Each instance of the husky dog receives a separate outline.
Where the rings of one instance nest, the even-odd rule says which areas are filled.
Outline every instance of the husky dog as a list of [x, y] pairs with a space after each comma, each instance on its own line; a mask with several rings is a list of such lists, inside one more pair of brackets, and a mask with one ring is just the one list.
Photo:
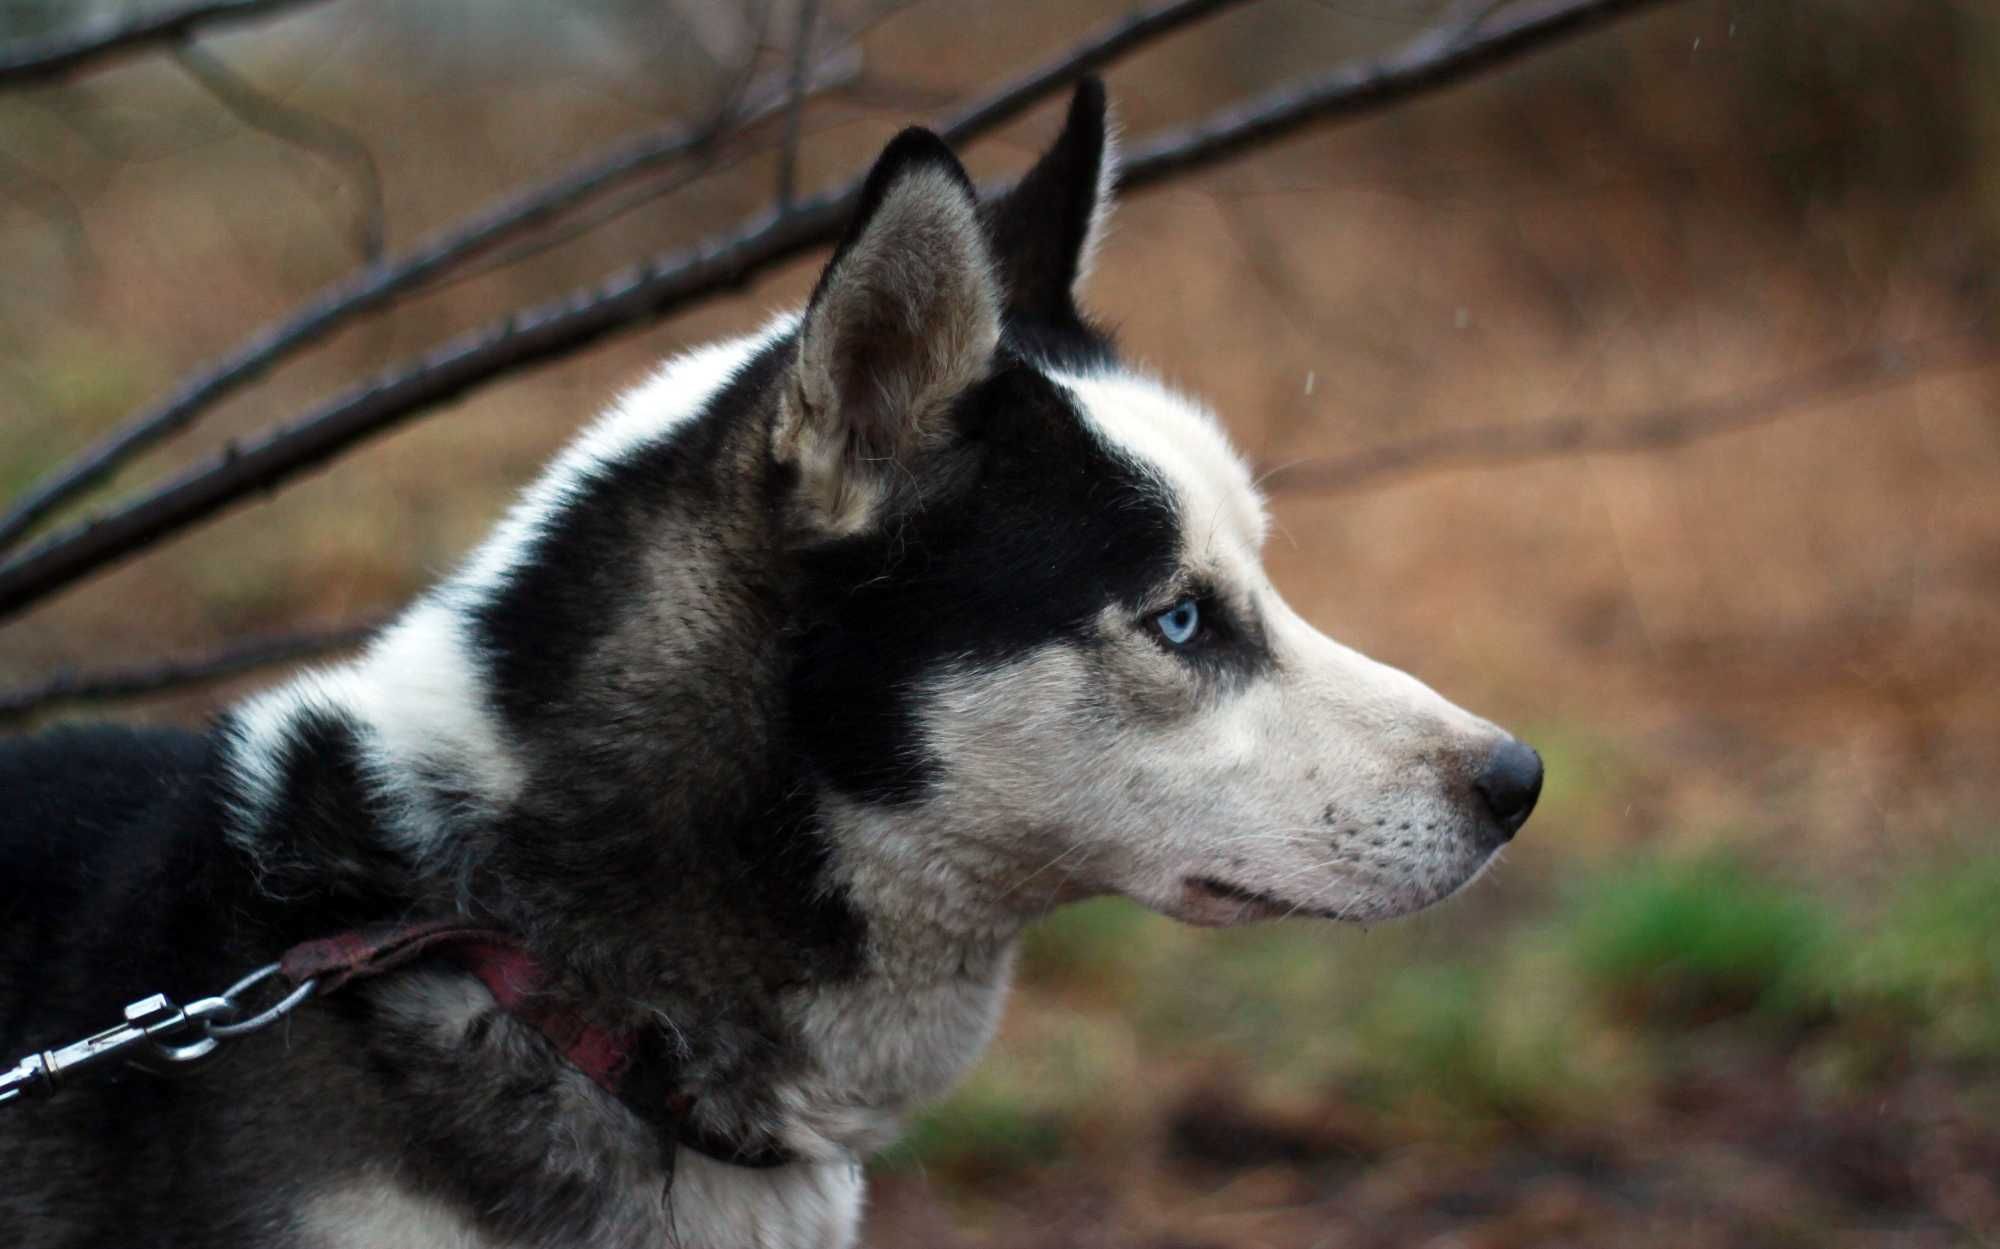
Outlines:
[[804, 311], [669, 363], [562, 454], [462, 568], [416, 602], [353, 663], [311, 673], [235, 707], [208, 732], [56, 731], [0, 749], [0, 1055], [56, 1046], [112, 1022], [118, 1005], [156, 990], [188, 1002], [306, 940], [389, 921], [458, 916], [513, 935], [534, 957], [541, 1005], [635, 1042], [647, 1100], [606, 1090], [479, 976], [439, 954], [329, 994], [178, 1079], [135, 1074], [0, 1108], [0, 1238], [12, 1246], [588, 1247], [734, 1249], [851, 1245], [862, 1205], [861, 1162], [973, 1063], [995, 1028], [1022, 926], [1063, 901], [1109, 893], [1206, 926], [1300, 914], [1369, 921], [1424, 908], [1467, 884], [1529, 816], [1542, 780], [1535, 752], [1416, 681], [1329, 640], [1286, 606], [1259, 565], [1266, 520], [1250, 475], [1201, 405], [1126, 367], [1072, 296], [1102, 235], [1113, 168], [1101, 86], [1083, 84], [1055, 145], [1011, 191], [985, 204], [946, 145], [914, 128], [887, 145]]

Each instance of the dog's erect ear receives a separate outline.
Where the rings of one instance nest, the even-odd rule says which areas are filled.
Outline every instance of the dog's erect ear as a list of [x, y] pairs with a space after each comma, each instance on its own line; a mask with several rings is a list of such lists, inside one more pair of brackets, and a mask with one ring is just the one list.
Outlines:
[[850, 533], [866, 526], [909, 455], [942, 435], [943, 415], [956, 396], [987, 373], [1000, 333], [1000, 296], [971, 181], [942, 139], [913, 127], [889, 143], [866, 180], [855, 215], [807, 304], [774, 445], [777, 456], [797, 467], [803, 499], [814, 527], [833, 533]]
[[1062, 320], [1075, 316], [1074, 289], [1087, 273], [1106, 225], [1116, 170], [1103, 83], [1089, 76], [1077, 84], [1063, 130], [1053, 146], [1010, 192], [988, 208], [987, 219], [1010, 310], [1045, 319]]

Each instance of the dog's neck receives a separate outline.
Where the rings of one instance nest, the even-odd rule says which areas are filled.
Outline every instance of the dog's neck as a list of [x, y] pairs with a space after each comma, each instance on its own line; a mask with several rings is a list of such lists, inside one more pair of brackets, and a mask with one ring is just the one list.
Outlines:
[[[812, 1153], [881, 1145], [904, 1106], [943, 1091], [989, 1037], [1026, 907], [990, 881], [923, 857], [925, 816], [841, 801], [800, 757], [786, 727], [785, 684], [795, 630], [762, 504], [771, 487], [761, 474], [768, 432], [757, 413], [711, 413], [609, 463], [559, 465], [464, 570], [410, 609], [360, 659], [246, 703], [226, 722], [236, 839], [258, 863], [271, 894], [336, 901], [330, 916], [465, 914], [511, 929], [530, 945], [577, 1008], [607, 1027], [664, 1027], [676, 1037], [688, 1082], [719, 1096], [702, 1101], [713, 1131]], [[754, 344], [733, 366], [754, 371]]]
[[[681, 1050], [681, 1066], [715, 1135], [821, 1157], [832, 1151], [863, 1153], [889, 1143], [905, 1110], [946, 1090], [985, 1045], [997, 1020], [1023, 912], [983, 881], [915, 862], [928, 831], [911, 821], [826, 798], [768, 802], [802, 779], [769, 768], [677, 812], [663, 803], [580, 799], [593, 785], [538, 783], [531, 768], [516, 778], [458, 723], [443, 665], [416, 665], [406, 646], [436, 659], [423, 606], [362, 663], [295, 686], [285, 713], [258, 707], [259, 730], [302, 745], [235, 801], [246, 818], [235, 834], [260, 863], [266, 890], [296, 905], [325, 906], [329, 926], [466, 912], [525, 937], [574, 1009], [600, 1025], [629, 1030], [665, 1027]], [[350, 719], [327, 700], [343, 688], [370, 719]], [[399, 688], [377, 682], [417, 670], [429, 677]], [[496, 776], [510, 779], [511, 791], [489, 789]]]

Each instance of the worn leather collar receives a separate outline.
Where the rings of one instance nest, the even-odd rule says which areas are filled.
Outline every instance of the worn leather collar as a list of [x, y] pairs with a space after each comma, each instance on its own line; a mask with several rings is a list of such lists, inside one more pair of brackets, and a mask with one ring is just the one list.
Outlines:
[[456, 919], [371, 926], [304, 943], [287, 951], [280, 961], [280, 972], [295, 984], [317, 981], [315, 996], [323, 996], [356, 980], [377, 976], [431, 952], [452, 959], [485, 985], [503, 1011], [540, 1032], [570, 1064], [624, 1104], [661, 1136], [663, 1162], [671, 1175], [674, 1147], [681, 1146], [728, 1165], [764, 1169], [795, 1162], [795, 1155], [774, 1145], [744, 1146], [697, 1125], [696, 1097], [679, 1084], [662, 1028], [623, 1032], [600, 1028], [544, 993], [547, 977], [532, 953], [512, 935]]

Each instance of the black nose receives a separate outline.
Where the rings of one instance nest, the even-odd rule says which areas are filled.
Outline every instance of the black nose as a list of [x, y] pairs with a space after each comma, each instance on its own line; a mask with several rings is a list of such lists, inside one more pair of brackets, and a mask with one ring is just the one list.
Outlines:
[[1474, 785], [1487, 804], [1502, 833], [1501, 841], [1509, 840], [1526, 821], [1536, 805], [1543, 783], [1542, 761], [1536, 751], [1517, 739], [1509, 737], [1492, 755]]

